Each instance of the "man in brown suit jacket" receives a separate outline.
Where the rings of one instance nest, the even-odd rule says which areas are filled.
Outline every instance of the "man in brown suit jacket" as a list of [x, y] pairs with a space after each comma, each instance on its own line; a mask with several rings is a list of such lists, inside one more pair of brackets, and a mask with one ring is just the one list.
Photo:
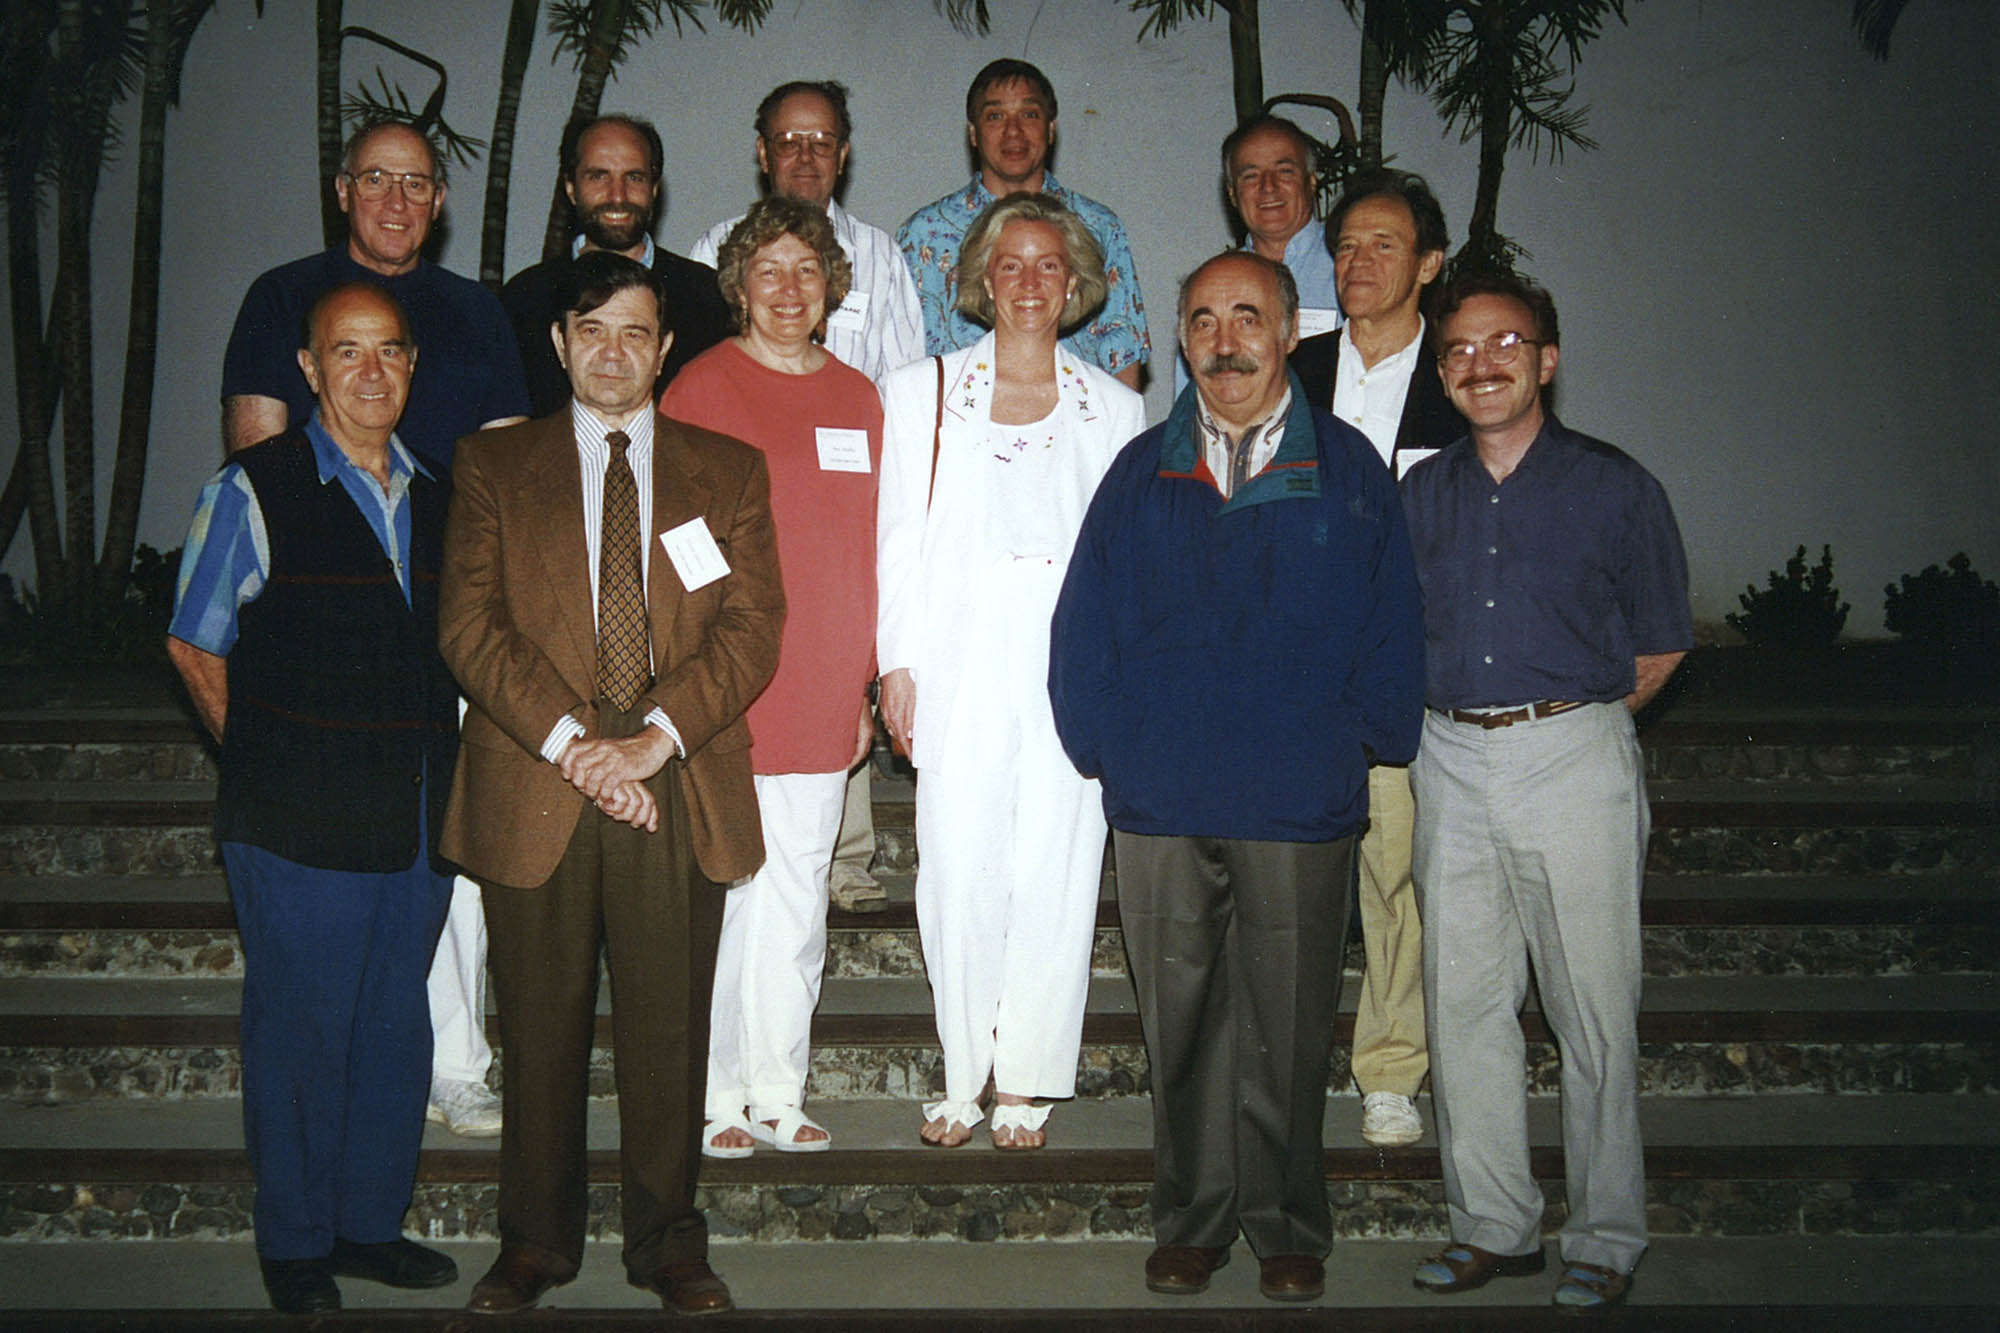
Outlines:
[[474, 1291], [469, 1308], [490, 1314], [525, 1308], [579, 1270], [585, 1229], [585, 1110], [600, 947], [608, 954], [622, 1147], [622, 1224], [627, 1275], [684, 1314], [730, 1309], [729, 1291], [707, 1266], [705, 1220], [694, 1206], [712, 977], [725, 885], [761, 864], [762, 841], [742, 713], [774, 672], [784, 614], [763, 456], [742, 443], [655, 416], [650, 391], [668, 347], [660, 291], [646, 268], [608, 251], [579, 259], [553, 336], [574, 388], [574, 402], [553, 416], [471, 437], [460, 447], [442, 578], [441, 648], [470, 702], [442, 850], [482, 883], [506, 1070], [499, 1207], [502, 1253]]

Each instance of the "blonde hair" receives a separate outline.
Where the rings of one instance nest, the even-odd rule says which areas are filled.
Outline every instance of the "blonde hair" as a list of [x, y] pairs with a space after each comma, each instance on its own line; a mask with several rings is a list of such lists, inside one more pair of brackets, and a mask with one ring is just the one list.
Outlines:
[[1108, 293], [1102, 246], [1078, 216], [1050, 194], [1037, 192], [1016, 192], [993, 202], [975, 219], [962, 241], [957, 272], [956, 309], [990, 327], [995, 321], [994, 303], [984, 284], [992, 253], [1007, 225], [1014, 222], [1039, 222], [1054, 226], [1063, 238], [1067, 261], [1077, 283], [1063, 310], [1059, 325], [1065, 329], [1079, 323], [1102, 306]]

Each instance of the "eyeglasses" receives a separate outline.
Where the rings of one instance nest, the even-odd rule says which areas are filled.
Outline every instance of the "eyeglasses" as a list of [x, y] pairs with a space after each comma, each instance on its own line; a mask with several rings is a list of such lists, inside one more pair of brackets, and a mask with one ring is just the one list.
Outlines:
[[405, 199], [412, 204], [425, 205], [435, 196], [438, 181], [432, 176], [413, 172], [393, 173], [377, 169], [370, 169], [357, 173], [349, 173], [345, 175], [360, 199], [370, 202], [379, 201], [387, 197], [392, 186], [400, 188]]
[[1477, 353], [1483, 349], [1490, 364], [1497, 366], [1509, 365], [1516, 360], [1523, 346], [1539, 345], [1542, 340], [1527, 338], [1513, 330], [1488, 336], [1483, 342], [1458, 342], [1446, 345], [1440, 353], [1440, 362], [1446, 370], [1460, 371], [1470, 367]]
[[843, 141], [836, 135], [821, 131], [794, 130], [767, 137], [767, 141], [780, 157], [792, 157], [804, 155], [826, 158], [835, 157]]

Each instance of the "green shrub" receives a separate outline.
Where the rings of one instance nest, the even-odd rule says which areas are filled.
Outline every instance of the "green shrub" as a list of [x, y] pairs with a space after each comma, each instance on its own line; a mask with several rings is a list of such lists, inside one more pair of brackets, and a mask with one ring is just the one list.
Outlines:
[[0, 575], [0, 660], [51, 665], [77, 665], [143, 661], [163, 658], [166, 629], [170, 623], [181, 548], [164, 554], [143, 543], [136, 548], [133, 567], [122, 594], [113, 600], [89, 599], [76, 602], [59, 595], [43, 597], [34, 590], [17, 593], [11, 581]]
[[2000, 648], [2000, 585], [1980, 578], [1964, 551], [1948, 559], [1946, 570], [1932, 564], [1917, 575], [1901, 575], [1900, 589], [1894, 584], [1885, 586], [1885, 623], [1888, 629], [1906, 641], [1955, 651]]
[[1781, 573], [1771, 570], [1765, 591], [1749, 585], [1739, 599], [1744, 611], [1726, 615], [1727, 623], [1752, 644], [1793, 649], [1827, 648], [1838, 640], [1850, 607], [1841, 601], [1833, 580], [1833, 568], [1830, 545], [1824, 546], [1819, 563], [1807, 568], [1805, 545], [1800, 545]]

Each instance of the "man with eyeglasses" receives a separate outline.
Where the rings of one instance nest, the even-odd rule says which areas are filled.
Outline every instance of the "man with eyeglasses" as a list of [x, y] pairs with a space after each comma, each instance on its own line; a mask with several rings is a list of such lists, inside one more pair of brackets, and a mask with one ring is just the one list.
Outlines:
[[[1384, 167], [1352, 176], [1327, 219], [1322, 245], [1347, 322], [1342, 328], [1302, 340], [1290, 359], [1309, 400], [1364, 433], [1395, 477], [1464, 434], [1467, 424], [1445, 395], [1421, 310], [1424, 293], [1440, 272], [1449, 242], [1442, 208], [1420, 176]], [[1365, 970], [1356, 1010], [1350, 1069], [1363, 1098], [1362, 1136], [1376, 1146], [1407, 1146], [1422, 1138], [1422, 1122], [1414, 1099], [1428, 1072], [1421, 976], [1422, 925], [1410, 868], [1414, 805], [1407, 766], [1377, 763], [1370, 768], [1370, 825], [1360, 844], [1357, 902], [1364, 943]]]
[[999, 197], [1022, 191], [1050, 193], [1081, 218], [1103, 249], [1108, 292], [1103, 308], [1063, 340], [1079, 354], [1136, 390], [1151, 348], [1130, 245], [1121, 222], [1112, 210], [1061, 185], [1047, 165], [1055, 143], [1057, 100], [1052, 84], [1040, 69], [1026, 61], [1004, 58], [989, 63], [975, 77], [966, 95], [967, 138], [978, 166], [969, 184], [916, 211], [900, 228], [896, 238], [919, 290], [926, 331], [926, 353], [935, 355], [971, 345], [987, 332], [956, 308], [956, 277], [961, 240], [975, 218]]
[[[303, 316], [320, 295], [343, 284], [368, 281], [388, 292], [405, 311], [414, 343], [423, 348], [422, 371], [413, 375], [397, 436], [427, 464], [448, 477], [456, 442], [480, 429], [524, 420], [528, 405], [518, 353], [501, 304], [486, 288], [424, 259], [421, 254], [448, 194], [444, 163], [429, 139], [405, 122], [377, 120], [358, 128], [345, 147], [334, 187], [350, 229], [346, 243], [268, 271], [254, 282], [243, 300], [226, 352], [222, 387], [225, 446], [231, 453], [306, 424], [315, 402], [295, 355]], [[484, 1082], [493, 1057], [484, 1029], [485, 934], [478, 889], [459, 876], [429, 979], [434, 1069], [427, 1117], [458, 1134], [489, 1138], [501, 1130], [499, 1101]]]
[[575, 120], [565, 129], [560, 148], [560, 174], [578, 229], [566, 256], [533, 265], [511, 278], [499, 296], [511, 320], [535, 417], [547, 416], [570, 402], [572, 386], [550, 337], [551, 328], [560, 322], [562, 297], [574, 258], [599, 249], [623, 254], [650, 269], [665, 293], [669, 352], [655, 383], [655, 400], [683, 365], [730, 334], [732, 321], [712, 268], [666, 250], [651, 236], [663, 194], [663, 141], [649, 121], [620, 113]]
[[1543, 1270], [1543, 1198], [1530, 1171], [1521, 1011], [1532, 963], [1543, 1017], [1559, 1043], [1567, 1204], [1555, 1305], [1579, 1311], [1622, 1303], [1647, 1240], [1636, 1065], [1641, 972], [1639, 897], [1650, 819], [1632, 715], [1656, 695], [1692, 643], [1685, 559], [1671, 508], [1659, 482], [1621, 450], [1566, 428], [1541, 403], [1560, 357], [1555, 305], [1544, 289], [1509, 274], [1460, 279], [1439, 300], [1437, 348], [1442, 383], [1471, 433], [1410, 471], [1401, 488], [1424, 598], [1427, 718], [1411, 777], [1417, 806], [1413, 863], [1424, 921], [1423, 966], [1433, 1094], [1452, 1241], [1415, 1270], [1417, 1288], [1441, 1295]]
[[345, 147], [333, 188], [350, 227], [346, 243], [268, 271], [253, 282], [242, 303], [225, 354], [222, 389], [224, 443], [232, 452], [302, 425], [313, 409], [312, 394], [294, 358], [302, 315], [318, 296], [343, 282], [372, 281], [393, 295], [407, 312], [416, 341], [424, 350], [424, 372], [414, 378], [398, 437], [427, 461], [449, 469], [456, 440], [481, 428], [523, 420], [528, 410], [518, 357], [500, 303], [482, 286], [433, 264], [421, 254], [448, 196], [444, 164], [428, 138], [403, 121], [373, 121], [357, 130]]
[[[852, 287], [838, 310], [828, 312], [823, 335], [825, 348], [835, 357], [874, 379], [925, 354], [924, 323], [916, 286], [893, 239], [885, 231], [859, 221], [833, 198], [849, 161], [851, 127], [846, 86], [832, 81], [790, 81], [770, 91], [756, 112], [756, 160], [770, 191], [825, 209], [853, 273]], [[888, 895], [869, 871], [875, 848], [870, 770], [865, 764], [850, 777], [829, 885], [830, 901], [842, 911], [871, 913], [887, 910]], [[711, 227], [691, 248], [690, 257], [711, 266], [739, 216]]]
[[[828, 312], [823, 343], [834, 356], [873, 379], [924, 355], [924, 325], [916, 287], [890, 234], [858, 220], [834, 199], [849, 160], [851, 131], [847, 88], [836, 81], [792, 81], [773, 89], [757, 107], [755, 156], [769, 192], [809, 203], [826, 211], [854, 274], [849, 294], [838, 310]], [[690, 249], [690, 257], [711, 266], [739, 215], [709, 229]]]

